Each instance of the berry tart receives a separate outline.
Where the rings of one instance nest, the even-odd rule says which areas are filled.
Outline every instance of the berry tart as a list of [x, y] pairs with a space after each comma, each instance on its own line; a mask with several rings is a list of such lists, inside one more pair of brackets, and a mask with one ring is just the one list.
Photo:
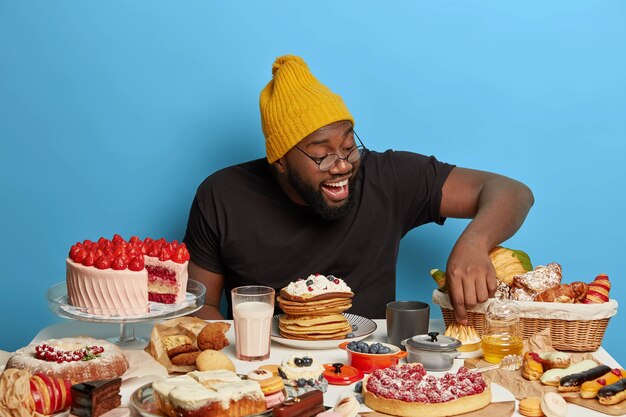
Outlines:
[[38, 344], [31, 344], [16, 351], [14, 355], [10, 357], [6, 365], [6, 369], [16, 368], [26, 370], [33, 374], [45, 374], [52, 378], [59, 378], [75, 384], [91, 381], [120, 377], [125, 373], [129, 365], [126, 358], [117, 346], [106, 341], [87, 337], [76, 337], [72, 338], [51, 339]]
[[149, 308], [149, 301], [169, 304], [178, 303], [185, 299], [188, 276], [187, 268], [190, 255], [184, 243], [168, 242], [163, 238], [156, 240], [148, 238], [142, 241], [135, 235], [127, 241], [117, 234], [110, 240], [101, 237], [96, 243], [88, 240], [73, 245], [66, 260], [66, 280], [70, 305], [84, 308], [87, 313], [108, 316], [128, 316], [146, 314]]
[[491, 401], [491, 389], [479, 373], [470, 373], [466, 368], [461, 367], [456, 374], [448, 373], [439, 378], [431, 375], [427, 375], [424, 367], [418, 363], [409, 363], [378, 370], [371, 374], [363, 383], [363, 393], [364, 403], [369, 407], [379, 412], [399, 416], [409, 417], [423, 415], [433, 417], [452, 416], [477, 410], [486, 407]]

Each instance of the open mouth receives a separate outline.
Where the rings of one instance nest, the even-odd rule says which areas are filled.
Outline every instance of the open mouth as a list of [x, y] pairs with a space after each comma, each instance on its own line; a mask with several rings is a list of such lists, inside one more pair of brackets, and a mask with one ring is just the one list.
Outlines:
[[348, 179], [346, 179], [339, 181], [322, 183], [321, 188], [323, 193], [327, 198], [329, 200], [335, 202], [339, 202], [344, 200], [348, 198], [349, 194], [349, 190]]

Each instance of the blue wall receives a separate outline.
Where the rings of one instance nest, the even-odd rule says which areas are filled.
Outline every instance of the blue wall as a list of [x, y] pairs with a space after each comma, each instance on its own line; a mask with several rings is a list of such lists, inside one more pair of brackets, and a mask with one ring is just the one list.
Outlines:
[[[197, 185], [209, 174], [222, 167], [264, 155], [264, 147], [258, 112], [258, 94], [270, 77], [273, 58], [287, 52], [303, 56], [319, 79], [342, 95], [356, 117], [359, 135], [371, 149], [412, 149], [462, 166], [498, 172], [522, 180], [534, 190], [536, 202], [523, 228], [506, 245], [526, 250], [535, 264], [557, 261], [563, 265], [565, 281], [590, 280], [603, 271], [613, 278], [613, 297], [622, 300], [626, 294], [624, 256], [626, 97], [626, 4], [619, 1], [436, 1], [404, 2], [320, 1], [305, 7], [303, 2], [211, 1], [0, 1], [0, 158], [2, 202], [0, 260], [2, 321], [11, 320], [13, 330], [0, 332], [0, 349], [13, 350], [26, 344], [41, 327], [60, 320], [49, 312], [44, 295], [49, 286], [64, 280], [64, 258], [74, 241], [123, 234], [179, 239], [183, 236], [188, 210]], [[400, 298], [429, 299], [434, 285], [427, 273], [431, 267], [444, 267], [447, 256], [466, 221], [450, 219], [445, 227], [427, 226], [411, 232], [403, 241], [398, 267]], [[623, 365], [626, 361], [617, 317], [610, 324], [604, 345]]]

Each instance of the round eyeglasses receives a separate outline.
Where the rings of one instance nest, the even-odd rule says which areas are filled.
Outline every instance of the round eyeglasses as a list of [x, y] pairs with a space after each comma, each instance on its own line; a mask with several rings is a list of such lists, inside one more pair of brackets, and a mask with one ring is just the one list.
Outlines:
[[352, 131], [360, 144], [354, 148], [344, 157], [342, 157], [337, 154], [332, 153], [328, 154], [323, 157], [313, 157], [301, 149], [297, 146], [294, 147], [305, 155], [315, 163], [316, 163], [320, 171], [326, 172], [333, 168], [340, 160], [346, 161], [351, 164], [353, 164], [359, 160], [366, 149], [356, 132]]

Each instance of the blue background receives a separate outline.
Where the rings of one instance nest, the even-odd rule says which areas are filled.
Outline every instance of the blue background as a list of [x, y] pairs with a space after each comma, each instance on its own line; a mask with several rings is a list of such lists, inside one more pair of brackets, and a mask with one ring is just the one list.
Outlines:
[[[258, 108], [258, 95], [270, 78], [274, 57], [289, 53], [303, 56], [319, 79], [343, 96], [355, 117], [359, 134], [367, 146], [378, 151], [392, 148], [436, 155], [439, 159], [462, 166], [497, 172], [520, 180], [532, 188], [536, 202], [523, 228], [505, 245], [527, 251], [535, 265], [555, 261], [563, 266], [565, 282], [590, 280], [603, 271], [613, 279], [612, 297], [624, 300], [625, 169], [623, 160], [626, 148], [626, 3], [618, 1], [397, 1], [393, 2], [335, 1], [300, 2], [214, 1], [0, 1], [0, 158], [2, 202], [0, 254], [2, 327], [0, 349], [12, 351], [28, 343], [41, 327], [62, 320], [49, 312], [44, 293], [50, 286], [64, 280], [66, 254], [74, 241], [114, 235], [182, 239], [191, 202], [198, 184], [216, 169], [265, 155]], [[427, 272], [434, 267], [445, 267], [447, 256], [467, 221], [450, 219], [444, 227], [429, 225], [413, 231], [403, 240], [398, 266], [398, 298], [429, 300], [435, 286]], [[623, 365], [626, 361], [619, 315], [610, 322], [604, 345]], [[441, 316], [435, 305], [432, 316]]]

